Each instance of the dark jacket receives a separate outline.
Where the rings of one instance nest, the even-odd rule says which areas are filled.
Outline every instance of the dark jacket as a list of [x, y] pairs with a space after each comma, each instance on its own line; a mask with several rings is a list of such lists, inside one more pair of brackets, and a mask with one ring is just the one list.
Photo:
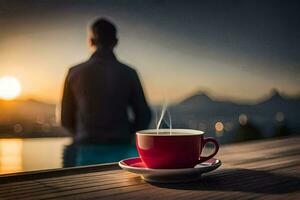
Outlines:
[[[78, 143], [110, 143], [129, 140], [134, 137], [134, 133], [138, 130], [146, 129], [150, 122], [151, 116], [151, 112], [147, 104], [139, 78], [135, 70], [119, 62], [116, 58], [112, 51], [106, 50], [97, 50], [88, 61], [71, 68], [68, 73], [65, 82], [62, 102], [61, 119], [62, 125], [74, 134], [74, 140]], [[131, 121], [128, 115], [128, 109], [131, 109], [134, 117]]]

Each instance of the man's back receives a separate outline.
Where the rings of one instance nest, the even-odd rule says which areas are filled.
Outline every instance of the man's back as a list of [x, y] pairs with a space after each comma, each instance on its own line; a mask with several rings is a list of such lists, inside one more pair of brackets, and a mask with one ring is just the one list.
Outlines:
[[[102, 143], [111, 142], [128, 141], [133, 137], [133, 133], [137, 130], [147, 128], [150, 121], [151, 113], [145, 99], [141, 85], [136, 71], [125, 65], [117, 61], [112, 51], [106, 50], [97, 50], [87, 62], [81, 64], [71, 68], [66, 79], [62, 105], [62, 125], [66, 127], [75, 134], [75, 142], [84, 143]], [[128, 117], [128, 108], [131, 107], [135, 116], [135, 120], [131, 123]]]

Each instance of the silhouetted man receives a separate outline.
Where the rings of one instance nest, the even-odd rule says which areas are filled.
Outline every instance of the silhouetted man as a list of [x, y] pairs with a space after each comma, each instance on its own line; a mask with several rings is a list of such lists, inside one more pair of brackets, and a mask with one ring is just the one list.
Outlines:
[[[134, 136], [135, 131], [148, 128], [151, 116], [151, 113], [146, 101], [141, 84], [136, 71], [117, 60], [113, 52], [114, 47], [117, 45], [118, 41], [116, 34], [116, 28], [112, 23], [102, 18], [95, 21], [91, 27], [91, 34], [90, 43], [96, 50], [88, 61], [71, 68], [68, 73], [65, 82], [62, 103], [62, 108], [61, 117], [62, 125], [74, 134], [74, 143], [128, 143]], [[128, 107], [133, 111], [134, 119], [130, 120], [128, 113]]]

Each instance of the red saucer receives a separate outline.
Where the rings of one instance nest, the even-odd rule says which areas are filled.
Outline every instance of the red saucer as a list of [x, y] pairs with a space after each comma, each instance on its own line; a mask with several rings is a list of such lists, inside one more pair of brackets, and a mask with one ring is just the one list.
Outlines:
[[143, 179], [149, 182], [171, 183], [176, 182], [187, 182], [199, 180], [201, 176], [201, 174], [209, 172], [214, 170], [221, 166], [221, 161], [215, 158], [213, 158], [200, 164], [199, 164], [192, 168], [169, 169], [157, 169], [147, 168], [139, 157], [130, 158], [119, 161], [119, 166], [123, 169], [130, 172], [141, 175]]

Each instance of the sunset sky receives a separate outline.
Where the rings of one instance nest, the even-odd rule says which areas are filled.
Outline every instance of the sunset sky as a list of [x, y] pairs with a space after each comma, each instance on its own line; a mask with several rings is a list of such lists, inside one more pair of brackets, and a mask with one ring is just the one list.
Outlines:
[[59, 102], [62, 90], [62, 84], [68, 68], [83, 61], [88, 58], [91, 52], [87, 45], [87, 27], [97, 16], [104, 16], [114, 21], [119, 29], [119, 44], [116, 50], [118, 58], [138, 70], [148, 97], [151, 103], [162, 102], [164, 94], [171, 101], [177, 101], [194, 92], [201, 90], [207, 91], [212, 97], [231, 99], [235, 101], [243, 100], [254, 101], [268, 94], [273, 87], [286, 94], [291, 95], [299, 94], [300, 76], [300, 4], [295, 1], [180, 1], [110, 1], [11, 1], [0, 1], [0, 76], [14, 76], [20, 81], [22, 88], [21, 98], [32, 98], [55, 103]]

